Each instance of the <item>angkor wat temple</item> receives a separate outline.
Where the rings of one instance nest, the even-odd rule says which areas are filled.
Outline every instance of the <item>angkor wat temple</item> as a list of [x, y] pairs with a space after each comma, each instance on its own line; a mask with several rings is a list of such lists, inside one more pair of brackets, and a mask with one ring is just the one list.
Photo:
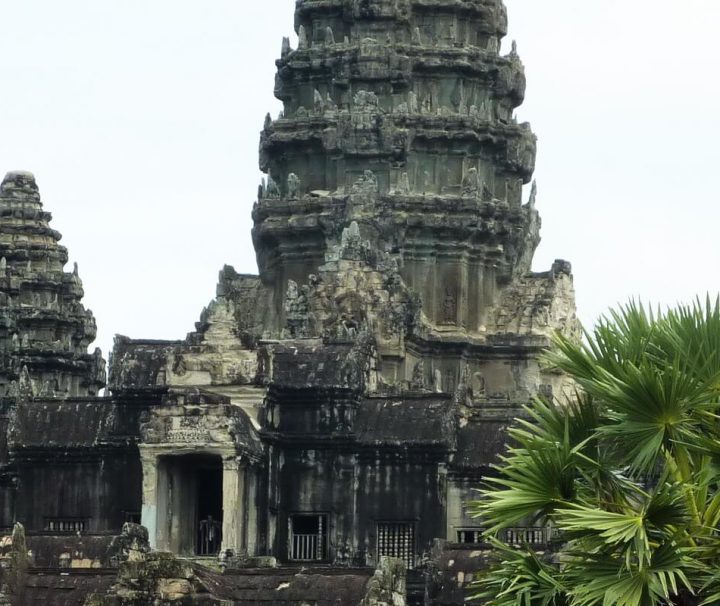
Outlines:
[[[482, 523], [467, 516], [464, 506], [506, 444], [505, 428], [533, 396], [560, 394], [565, 380], [537, 362], [555, 330], [578, 335], [570, 265], [559, 260], [544, 274], [530, 271], [541, 228], [534, 184], [524, 199], [535, 168], [536, 137], [513, 117], [525, 94], [524, 70], [515, 46], [504, 56], [499, 47], [508, 27], [502, 0], [296, 0], [297, 50], [284, 39], [274, 91], [285, 107], [277, 119], [266, 118], [260, 141], [260, 168], [266, 175], [252, 210], [259, 275], [240, 275], [229, 265], [221, 270], [216, 296], [185, 339], [168, 342], [117, 337], [110, 359], [106, 396], [97, 396], [107, 379], [101, 352], [86, 353], [95, 336], [95, 319], [82, 305], [83, 287], [77, 272], [63, 272], [68, 259], [30, 173], [8, 173], [0, 188], [0, 437], [0, 524], [11, 537], [3, 541], [3, 599], [5, 604], [254, 604], [281, 605], [462, 604], [468, 582], [483, 563]], [[545, 543], [544, 528], [509, 529], [518, 542]]]

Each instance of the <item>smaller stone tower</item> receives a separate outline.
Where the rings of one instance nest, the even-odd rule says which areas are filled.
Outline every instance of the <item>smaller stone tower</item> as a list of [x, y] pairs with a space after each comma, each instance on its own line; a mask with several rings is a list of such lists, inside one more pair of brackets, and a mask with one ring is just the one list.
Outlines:
[[72, 274], [62, 271], [68, 260], [67, 248], [59, 245], [62, 235], [50, 227], [51, 214], [43, 210], [39, 191], [33, 175], [25, 172], [12, 172], [7, 174], [0, 187], [0, 395], [58, 397], [96, 396], [105, 383], [105, 363], [99, 349], [88, 355], [88, 348], [96, 336], [96, 324], [92, 312], [82, 306], [83, 288], [76, 267]]

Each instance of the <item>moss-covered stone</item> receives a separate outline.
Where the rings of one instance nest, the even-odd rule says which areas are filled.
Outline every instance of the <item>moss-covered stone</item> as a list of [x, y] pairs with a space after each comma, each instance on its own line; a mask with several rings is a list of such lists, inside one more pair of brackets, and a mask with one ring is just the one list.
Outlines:
[[373, 577], [369, 582], [366, 595], [359, 606], [406, 606], [406, 564], [401, 560], [393, 558], [383, 557]]

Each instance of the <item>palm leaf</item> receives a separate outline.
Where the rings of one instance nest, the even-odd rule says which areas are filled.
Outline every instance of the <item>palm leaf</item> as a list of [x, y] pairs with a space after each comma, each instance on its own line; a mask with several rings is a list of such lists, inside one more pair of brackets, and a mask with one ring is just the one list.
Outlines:
[[528, 549], [520, 550], [510, 548], [497, 541], [492, 541], [495, 549], [494, 555], [496, 562], [476, 581], [472, 584], [474, 594], [467, 599], [471, 601], [478, 601], [487, 606], [568, 606], [567, 591], [562, 582], [559, 567], [548, 558], [539, 555]]

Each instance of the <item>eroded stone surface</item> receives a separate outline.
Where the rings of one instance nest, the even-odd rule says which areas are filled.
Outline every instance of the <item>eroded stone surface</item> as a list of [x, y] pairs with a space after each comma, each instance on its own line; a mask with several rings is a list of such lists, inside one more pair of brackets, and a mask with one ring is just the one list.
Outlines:
[[[525, 76], [515, 43], [504, 57], [499, 51], [508, 22], [501, 0], [298, 0], [296, 7], [297, 50], [285, 38], [277, 65], [276, 94], [285, 107], [277, 119], [266, 117], [260, 139], [260, 168], [266, 173], [252, 212], [259, 276], [241, 275], [228, 265], [221, 270], [215, 299], [203, 310], [193, 332], [176, 341], [136, 340], [118, 335], [110, 361], [110, 397], [52, 400], [54, 395], [92, 395], [101, 382], [101, 358], [83, 354], [95, 327], [80, 303], [82, 291], [77, 274], [61, 273], [67, 256], [41, 207], [32, 176], [14, 173], [7, 178], [0, 195], [0, 280], [5, 270], [4, 367], [0, 365], [0, 381], [15, 398], [0, 400], [0, 423], [9, 439], [0, 451], [0, 511], [6, 527], [17, 515], [27, 521], [42, 560], [61, 570], [100, 565], [95, 581], [83, 584], [78, 576], [29, 576], [26, 585], [40, 597], [56, 588], [76, 597], [96, 586], [88, 604], [339, 604], [461, 604], [474, 567], [484, 563], [479, 522], [468, 517], [464, 506], [507, 444], [505, 431], [532, 396], [560, 397], [572, 386], [539, 361], [555, 331], [579, 339], [570, 264], [559, 260], [545, 273], [530, 271], [540, 232], [538, 188], [531, 184], [537, 142], [528, 124], [518, 124], [512, 112], [524, 99]], [[73, 542], [42, 535], [54, 528], [80, 530]], [[216, 558], [223, 572], [192, 563], [197, 556]], [[62, 498], [40, 496], [41, 486], [57, 485]], [[123, 520], [141, 520], [148, 534], [130, 525], [121, 533]], [[513, 529], [520, 537], [541, 536], [542, 529]], [[42, 322], [58, 327], [57, 337], [38, 332]], [[64, 374], [55, 369], [71, 359], [73, 369]], [[86, 532], [107, 540], [83, 540]]]
[[105, 363], [99, 350], [90, 355], [86, 351], [97, 335], [93, 314], [82, 306], [83, 287], [76, 267], [70, 274], [63, 269], [68, 260], [67, 250], [58, 244], [62, 236], [50, 227], [51, 215], [44, 210], [34, 175], [26, 172], [11, 172], [6, 175], [0, 186], [0, 395], [34, 397], [95, 396], [105, 383]]

